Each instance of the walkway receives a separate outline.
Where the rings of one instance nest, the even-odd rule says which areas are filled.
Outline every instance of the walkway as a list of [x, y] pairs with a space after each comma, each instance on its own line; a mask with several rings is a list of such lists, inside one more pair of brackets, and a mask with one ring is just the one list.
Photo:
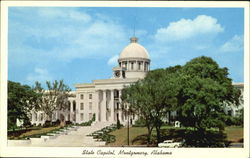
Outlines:
[[92, 137], [86, 136], [88, 135], [95, 131], [96, 131], [110, 125], [110, 123], [95, 123], [91, 126], [82, 126], [75, 131], [71, 131], [66, 135], [61, 135], [57, 137], [54, 139], [50, 139], [44, 142], [40, 142], [35, 144], [28, 144], [24, 146], [48, 147], [90, 147], [105, 146], [105, 142], [102, 142], [94, 140]]

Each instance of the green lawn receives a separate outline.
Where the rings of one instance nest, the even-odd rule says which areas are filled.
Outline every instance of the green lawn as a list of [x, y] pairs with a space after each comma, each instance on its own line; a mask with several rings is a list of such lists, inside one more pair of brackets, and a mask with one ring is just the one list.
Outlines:
[[[109, 144], [109, 146], [123, 146], [128, 144], [127, 141], [128, 140], [127, 137], [127, 128], [122, 128], [118, 130], [116, 130], [110, 133], [110, 134], [115, 136], [116, 137], [116, 141], [112, 143]], [[141, 136], [147, 134], [147, 130], [146, 127], [131, 127], [130, 129], [129, 127], [129, 132], [130, 136], [129, 141], [130, 145], [134, 145], [139, 144], [137, 143], [139, 142], [135, 143], [133, 141], [136, 137]]]
[[231, 127], [226, 127], [225, 130], [226, 135], [227, 133], [228, 140], [234, 142], [238, 142], [242, 140], [243, 138], [243, 128], [238, 126], [229, 126]]
[[[146, 137], [147, 131], [146, 127], [131, 127], [129, 131], [130, 131], [130, 137], [129, 139], [130, 145], [145, 145], [146, 143]], [[227, 135], [227, 140], [234, 142], [239, 142], [243, 137], [243, 128], [241, 127], [235, 126], [225, 127], [225, 132]], [[110, 134], [115, 136], [116, 137], [116, 141], [112, 143], [109, 144], [109, 146], [126, 146], [127, 144], [127, 128], [121, 128], [121, 129], [111, 132]], [[186, 128], [176, 128], [169, 126], [164, 126], [163, 125], [162, 130], [165, 134], [171, 129], [176, 129], [180, 130], [182, 129], [184, 130]], [[152, 131], [153, 134], [153, 138], [155, 138], [155, 130]]]
[[38, 135], [37, 136], [48, 133], [49, 132], [60, 129], [62, 127], [58, 126], [56, 126], [54, 127], [43, 128], [37, 129], [33, 129], [31, 130], [21, 134], [22, 135], [16, 136], [10, 136], [7, 138], [12, 139], [21, 139], [27, 137], [34, 136]]

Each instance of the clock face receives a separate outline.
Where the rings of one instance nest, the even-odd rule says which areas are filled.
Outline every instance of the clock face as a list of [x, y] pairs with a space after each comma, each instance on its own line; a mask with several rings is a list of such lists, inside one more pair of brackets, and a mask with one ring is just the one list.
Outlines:
[[120, 71], [115, 71], [115, 77], [120, 77]]

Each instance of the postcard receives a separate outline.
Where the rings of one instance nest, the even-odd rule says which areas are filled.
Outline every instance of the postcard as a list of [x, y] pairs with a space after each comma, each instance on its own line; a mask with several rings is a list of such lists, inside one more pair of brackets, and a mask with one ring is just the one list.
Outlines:
[[38, 3], [34, 1], [3, 1], [1, 15], [1, 106], [1, 156], [8, 157], [147, 157], [214, 157], [220, 155], [224, 157], [249, 157], [249, 23], [249, 2], [201, 2], [146, 1], [142, 2], [134, 1], [127, 2], [123, 1], [42, 1]]

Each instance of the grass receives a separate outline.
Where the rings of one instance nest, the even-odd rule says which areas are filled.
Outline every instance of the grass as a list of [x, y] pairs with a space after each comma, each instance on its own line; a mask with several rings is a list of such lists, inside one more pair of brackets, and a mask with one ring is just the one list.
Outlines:
[[[127, 145], [127, 128], [121, 128], [121, 129], [113, 131], [114, 132], [108, 133], [115, 136], [116, 137], [116, 141], [112, 143], [109, 144], [109, 146], [122, 146]], [[133, 127], [129, 128], [129, 136], [130, 134], [129, 144], [134, 145], [139, 144], [137, 143], [133, 143], [133, 140], [137, 137], [141, 135], [143, 135], [147, 134], [147, 129], [144, 127]]]
[[230, 126], [225, 128], [225, 132], [227, 135], [227, 139], [230, 141], [234, 142], [238, 142], [242, 141], [243, 137], [243, 128], [238, 126]]
[[54, 131], [56, 131], [60, 129], [62, 127], [58, 126], [53, 127], [43, 128], [38, 129], [34, 129], [30, 131], [23, 133], [19, 136], [17, 137], [9, 137], [9, 139], [24, 139], [30, 137], [38, 138], [39, 137], [42, 135], [47, 135], [47, 133]]
[[[146, 143], [147, 131], [146, 127], [131, 127], [129, 131], [130, 132], [129, 143], [131, 145], [145, 145]], [[234, 126], [230, 126], [225, 128], [225, 132], [227, 135], [227, 140], [233, 142], [238, 142], [242, 141], [243, 137], [243, 129], [242, 127]], [[109, 144], [109, 146], [126, 146], [127, 144], [127, 128], [121, 128], [121, 129], [114, 131], [108, 134], [114, 135], [116, 137], [116, 141], [112, 143]], [[177, 128], [170, 126], [163, 126], [162, 128], [162, 132], [166, 134], [168, 134], [168, 131], [171, 130], [178, 129], [179, 132], [181, 132], [181, 130], [185, 130], [185, 128]], [[155, 138], [156, 133], [154, 128], [154, 130], [152, 132], [152, 138], [156, 139]], [[190, 128], [189, 130], [194, 130]]]

